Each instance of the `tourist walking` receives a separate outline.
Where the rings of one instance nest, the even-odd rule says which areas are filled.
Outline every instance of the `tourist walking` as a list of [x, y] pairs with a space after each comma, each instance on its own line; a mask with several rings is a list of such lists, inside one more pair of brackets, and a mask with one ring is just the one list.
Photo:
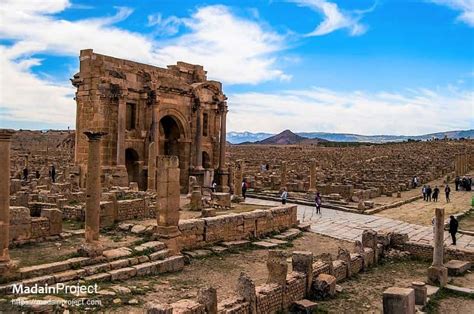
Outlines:
[[425, 184], [422, 188], [422, 190], [423, 200], [426, 201], [427, 199], [427, 187]]
[[242, 196], [245, 202], [246, 197], [247, 185], [245, 178], [242, 182], [242, 186], [241, 184], [242, 190]]
[[436, 202], [438, 201], [438, 196], [440, 191], [438, 187], [439, 186], [435, 186], [435, 187], [433, 191], [433, 201]]
[[26, 166], [23, 170], [23, 177], [24, 181], [27, 181], [28, 180], [28, 176], [29, 172], [27, 167]]
[[283, 191], [281, 195], [281, 200], [282, 204], [286, 204], [288, 196], [288, 193], [286, 187], [283, 190]]
[[38, 179], [40, 178], [40, 174], [39, 170], [36, 170], [35, 176], [37, 180]]
[[451, 190], [448, 184], [446, 184], [445, 190], [446, 202], [449, 203], [450, 201], [450, 194]]
[[461, 181], [459, 177], [460, 176], [456, 176], [454, 183], [455, 181], [455, 191], [458, 191], [459, 190], [459, 186]]
[[321, 214], [321, 196], [319, 192], [317, 192], [315, 198], [316, 214]]
[[427, 201], [431, 202], [432, 194], [432, 190], [430, 186], [431, 185], [428, 185], [426, 191], [427, 197]]
[[450, 217], [449, 228], [449, 233], [451, 234], [452, 240], [452, 245], [456, 245], [456, 234], [458, 230], [458, 222], [455, 217], [451, 215]]

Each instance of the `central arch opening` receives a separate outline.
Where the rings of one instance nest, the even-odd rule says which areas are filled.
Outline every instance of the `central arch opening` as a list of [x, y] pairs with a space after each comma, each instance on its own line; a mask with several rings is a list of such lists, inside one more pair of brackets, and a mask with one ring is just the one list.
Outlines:
[[179, 156], [179, 146], [180, 130], [178, 125], [174, 118], [170, 116], [164, 116], [160, 121], [160, 133], [164, 135], [164, 152], [163, 150], [164, 155], [172, 155]]

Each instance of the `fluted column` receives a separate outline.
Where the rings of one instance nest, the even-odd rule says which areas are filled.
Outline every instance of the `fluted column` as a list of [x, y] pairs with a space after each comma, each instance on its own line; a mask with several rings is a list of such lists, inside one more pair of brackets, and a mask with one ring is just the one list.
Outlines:
[[85, 237], [87, 243], [92, 243], [99, 240], [100, 216], [101, 183], [100, 179], [101, 167], [100, 140], [102, 136], [107, 134], [104, 132], [83, 132], [88, 138], [89, 143], [88, 156], [87, 176], [86, 189], [86, 204], [85, 227]]
[[200, 105], [198, 105], [196, 111], [196, 161], [195, 170], [204, 170], [203, 166], [202, 165], [202, 109]]
[[10, 156], [11, 138], [14, 133], [14, 130], [4, 129], [0, 129], [0, 275], [6, 270], [3, 266], [8, 264], [10, 260], [9, 251], [9, 237], [10, 217], [9, 212], [10, 200]]
[[116, 161], [118, 166], [125, 166], [125, 143], [126, 121], [126, 104], [125, 99], [121, 97], [119, 100], [118, 107], [117, 133], [117, 152]]
[[226, 170], [225, 169], [225, 162], [226, 142], [226, 123], [227, 105], [226, 107], [225, 103], [221, 110], [220, 139], [220, 150], [219, 169], [222, 171]]

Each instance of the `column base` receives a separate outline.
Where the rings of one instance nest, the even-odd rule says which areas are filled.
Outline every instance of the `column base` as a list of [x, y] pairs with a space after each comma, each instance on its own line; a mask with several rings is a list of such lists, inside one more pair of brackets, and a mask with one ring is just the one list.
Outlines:
[[448, 280], [448, 272], [446, 267], [442, 266], [430, 266], [428, 269], [428, 284], [442, 287], [446, 285]]
[[[197, 183], [202, 187], [204, 184], [204, 168], [200, 169], [196, 168], [194, 168], [189, 171], [189, 175], [192, 176], [196, 177]], [[191, 192], [193, 191], [188, 191]]]
[[78, 250], [78, 252], [81, 256], [94, 258], [102, 255], [104, 250], [104, 248], [101, 243], [100, 244], [97, 240], [96, 242], [89, 242], [91, 243], [86, 242], [82, 243]]
[[161, 241], [166, 244], [167, 247], [170, 251], [172, 255], [175, 255], [180, 253], [180, 249], [179, 240], [181, 233], [178, 228], [177, 226], [158, 226], [157, 229], [157, 237], [159, 241]]
[[230, 192], [229, 182], [229, 174], [227, 171], [220, 169], [218, 169], [217, 172], [217, 183], [218, 183], [217, 187], [217, 191], [219, 192], [228, 193]]
[[17, 269], [17, 265], [11, 260], [7, 261], [4, 261], [0, 262], [0, 277], [3, 278], [7, 278], [11, 276], [15, 273]]

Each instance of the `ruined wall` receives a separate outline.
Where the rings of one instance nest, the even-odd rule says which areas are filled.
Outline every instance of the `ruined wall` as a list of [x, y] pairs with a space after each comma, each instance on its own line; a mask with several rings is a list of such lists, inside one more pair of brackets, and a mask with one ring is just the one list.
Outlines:
[[238, 214], [232, 214], [214, 217], [184, 220], [180, 221], [179, 228], [181, 232], [180, 243], [181, 248], [187, 250], [201, 247], [223, 241], [230, 241], [257, 238], [261, 237], [276, 231], [281, 231], [296, 225], [297, 221], [297, 205], [280, 206], [266, 210], [259, 210]]

